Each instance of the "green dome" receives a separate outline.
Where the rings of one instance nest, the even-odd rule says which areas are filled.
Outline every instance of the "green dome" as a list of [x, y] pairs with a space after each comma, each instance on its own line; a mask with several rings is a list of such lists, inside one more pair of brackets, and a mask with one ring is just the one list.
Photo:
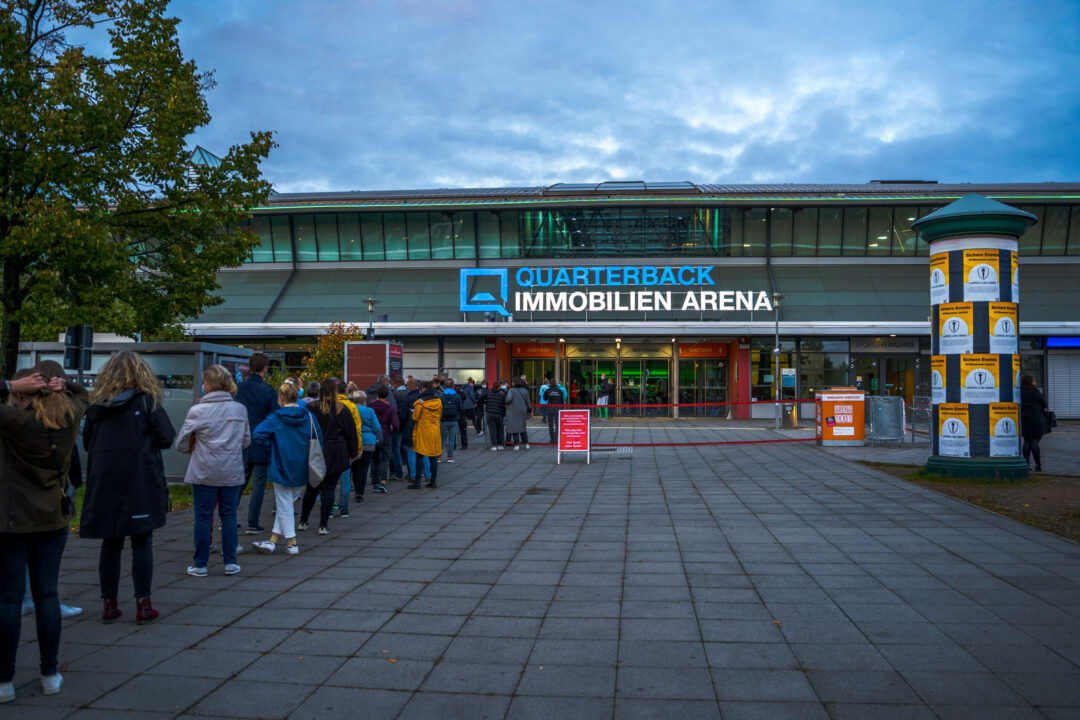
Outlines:
[[1039, 219], [1032, 214], [974, 193], [972, 193], [912, 223], [911, 228], [916, 231], [929, 242], [946, 237], [979, 233], [1000, 234], [1011, 235], [1018, 238]]

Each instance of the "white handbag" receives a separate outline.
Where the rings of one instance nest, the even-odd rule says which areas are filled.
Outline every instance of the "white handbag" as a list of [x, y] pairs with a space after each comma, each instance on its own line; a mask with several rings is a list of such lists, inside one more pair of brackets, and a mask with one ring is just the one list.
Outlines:
[[310, 430], [308, 456], [308, 483], [313, 488], [318, 487], [322, 482], [326, 473], [326, 464], [323, 452], [314, 423], [315, 423], [314, 416], [309, 412]]

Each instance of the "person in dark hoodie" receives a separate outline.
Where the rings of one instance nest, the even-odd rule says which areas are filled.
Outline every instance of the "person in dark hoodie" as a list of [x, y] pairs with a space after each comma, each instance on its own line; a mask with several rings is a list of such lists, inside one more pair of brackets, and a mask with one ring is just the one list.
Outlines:
[[469, 377], [465, 384], [456, 386], [456, 389], [461, 399], [461, 412], [459, 416], [459, 440], [461, 445], [461, 449], [467, 449], [468, 445], [467, 431], [470, 422], [473, 418], [476, 398], [473, 378]]
[[314, 489], [309, 483], [305, 489], [301, 509], [301, 519], [297, 529], [302, 531], [308, 527], [308, 520], [317, 496], [321, 499], [319, 535], [329, 534], [328, 523], [334, 504], [335, 494], [340, 477], [349, 472], [352, 460], [360, 454], [356, 427], [351, 413], [338, 398], [336, 378], [328, 378], [321, 383], [319, 401], [306, 405], [306, 410], [313, 414], [321, 429], [326, 470], [326, 474], [322, 482]]
[[459, 430], [459, 420], [461, 413], [461, 397], [457, 394], [452, 379], [448, 379], [442, 392], [441, 442], [443, 449], [447, 455], [446, 463], [452, 463]]
[[287, 382], [278, 387], [278, 400], [280, 409], [268, 416], [252, 433], [252, 443], [264, 445], [269, 452], [268, 477], [273, 484], [276, 511], [273, 529], [269, 541], [253, 542], [253, 547], [259, 552], [270, 554], [276, 551], [278, 543], [284, 538], [287, 543], [285, 553], [291, 555], [299, 554], [294, 518], [294, 505], [308, 484], [308, 458], [310, 437], [317, 437], [322, 446], [322, 430], [314, 415], [298, 405], [298, 393], [295, 386]]
[[389, 473], [390, 459], [390, 446], [392, 433], [400, 430], [400, 423], [396, 403], [392, 404], [387, 400], [389, 393], [387, 386], [378, 386], [375, 399], [369, 400], [368, 407], [376, 414], [382, 434], [376, 444], [373, 460], [373, 484], [379, 492], [387, 492], [386, 480]]
[[404, 419], [402, 426], [402, 442], [403, 448], [406, 453], [406, 465], [411, 479], [417, 483], [421, 477], [430, 476], [430, 469], [426, 473], [424, 469], [428, 466], [428, 462], [425, 458], [417, 466], [417, 457], [413, 443], [413, 436], [414, 422], [412, 418], [412, 409], [421, 396], [420, 383], [414, 378], [410, 378], [406, 384], [406, 394], [403, 400], [404, 414], [398, 417]]
[[478, 437], [483, 436], [485, 427], [484, 422], [485, 406], [485, 402], [488, 391], [488, 384], [486, 380], [482, 380], [479, 384], [474, 386], [475, 401], [475, 405], [473, 413], [473, 424]]
[[152, 532], [166, 524], [169, 495], [161, 452], [171, 446], [177, 434], [162, 405], [163, 389], [148, 363], [137, 352], [125, 351], [112, 357], [97, 376], [84, 426], [83, 438], [88, 457], [85, 495], [80, 524], [81, 538], [102, 538], [99, 562], [99, 575], [103, 605], [102, 620], [109, 624], [121, 616], [117, 598], [125, 538], [131, 537], [132, 577], [136, 602], [136, 622], [140, 624], [156, 619], [160, 614], [150, 604], [153, 569]]
[[[249, 359], [249, 376], [236, 387], [235, 400], [247, 409], [249, 428], [253, 429], [278, 408], [276, 391], [264, 382], [269, 367], [269, 357], [262, 353], [254, 353]], [[245, 482], [250, 481], [252, 489], [248, 507], [247, 534], [259, 534], [265, 529], [259, 524], [267, 479], [267, 465], [270, 458], [264, 449], [250, 446], [244, 449], [244, 474]]]
[[389, 472], [390, 480], [401, 481], [404, 475], [404, 462], [405, 454], [402, 444], [402, 429], [404, 425], [404, 419], [402, 415], [402, 407], [407, 390], [404, 384], [404, 379], [398, 375], [392, 378], [390, 394], [387, 399], [397, 412], [399, 421], [397, 429], [392, 431], [389, 449]]
[[504, 449], [504, 425], [506, 409], [507, 383], [503, 382], [495, 382], [486, 394], [484, 404], [487, 429], [487, 434], [493, 451]]

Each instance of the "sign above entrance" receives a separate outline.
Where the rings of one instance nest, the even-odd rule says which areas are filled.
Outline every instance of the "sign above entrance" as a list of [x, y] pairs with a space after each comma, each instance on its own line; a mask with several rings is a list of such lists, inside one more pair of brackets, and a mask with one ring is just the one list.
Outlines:
[[850, 341], [850, 351], [853, 355], [857, 353], [878, 354], [903, 353], [920, 353], [920, 343], [918, 337], [853, 337]]
[[514, 358], [555, 358], [555, 346], [552, 344], [534, 343], [511, 343], [511, 353]]
[[679, 354], [680, 358], [726, 358], [728, 355], [728, 345], [725, 343], [679, 343]]
[[770, 295], [762, 290], [739, 290], [717, 289], [712, 274], [716, 267], [712, 265], [685, 265], [681, 266], [616, 266], [522, 267], [512, 272], [507, 268], [464, 268], [460, 270], [459, 308], [461, 312], [481, 312], [509, 316], [515, 312], [584, 313], [640, 312], [691, 313], [700, 316], [705, 313], [744, 312], [773, 312]]

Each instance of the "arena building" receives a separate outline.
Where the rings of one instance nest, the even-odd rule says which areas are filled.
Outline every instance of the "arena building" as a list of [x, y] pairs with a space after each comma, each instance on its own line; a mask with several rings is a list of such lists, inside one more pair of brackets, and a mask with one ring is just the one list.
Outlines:
[[[927, 246], [910, 228], [912, 222], [971, 192], [1029, 211], [1040, 219], [1020, 241], [1020, 348], [1022, 368], [1044, 386], [1059, 417], [1080, 417], [1080, 184], [942, 184], [926, 181], [874, 181], [855, 185], [710, 185], [634, 182], [449, 190], [277, 194], [254, 211], [253, 228], [261, 242], [245, 265], [220, 272], [223, 302], [188, 324], [194, 339], [259, 348], [297, 368], [312, 338], [336, 320], [368, 326], [368, 297], [375, 298], [375, 338], [402, 341], [406, 372], [422, 377], [444, 368], [458, 379], [556, 375], [585, 402], [602, 372], [615, 380], [619, 403], [739, 402], [735, 415], [772, 417], [773, 408], [752, 402], [772, 399], [778, 379], [785, 399], [807, 402], [822, 387], [857, 384], [873, 395], [929, 396], [929, 275]], [[780, 335], [780, 375], [775, 370], [773, 351], [777, 322]]]

